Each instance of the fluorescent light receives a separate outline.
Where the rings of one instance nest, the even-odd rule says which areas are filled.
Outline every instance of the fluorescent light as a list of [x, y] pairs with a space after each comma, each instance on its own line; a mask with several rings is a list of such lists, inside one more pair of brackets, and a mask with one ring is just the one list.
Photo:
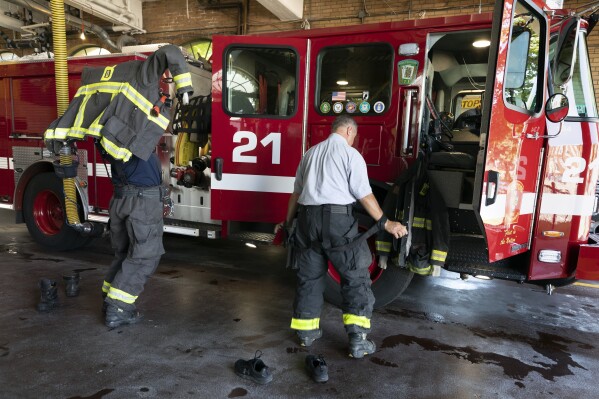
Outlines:
[[490, 45], [490, 41], [485, 39], [481, 40], [477, 40], [472, 43], [473, 46], [479, 48], [489, 47]]
[[337, 83], [337, 85], [343, 86], [348, 85], [348, 81], [344, 80], [339, 80], [335, 83]]
[[492, 280], [492, 277], [484, 275], [474, 275], [475, 278], [483, 280]]
[[258, 247], [254, 244], [249, 242], [246, 242], [245, 245], [250, 248], [254, 248], [254, 249]]

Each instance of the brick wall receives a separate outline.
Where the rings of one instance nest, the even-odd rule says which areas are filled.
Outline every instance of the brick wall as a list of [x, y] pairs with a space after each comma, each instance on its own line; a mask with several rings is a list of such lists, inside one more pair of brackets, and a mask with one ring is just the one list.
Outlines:
[[[308, 20], [311, 28], [342, 26], [369, 23], [464, 14], [489, 11], [493, 9], [494, 2], [487, 0], [454, 0], [450, 1], [428, 0], [415, 1], [411, 0], [304, 0], [304, 18]], [[147, 2], [143, 4], [143, 15], [146, 34], [137, 37], [141, 43], [169, 42], [179, 44], [200, 37], [209, 37], [214, 34], [236, 34], [239, 28], [240, 13], [244, 12], [243, 8], [206, 9], [196, 0], [163, 0], [155, 2]], [[255, 0], [249, 0], [249, 11], [245, 28], [247, 33], [271, 32], [300, 29], [303, 21], [282, 22]], [[594, 31], [589, 38], [589, 50], [596, 94], [599, 99], [599, 32]], [[564, 0], [564, 7], [574, 9], [590, 2], [589, 0]], [[223, 4], [235, 0], [221, 0]]]

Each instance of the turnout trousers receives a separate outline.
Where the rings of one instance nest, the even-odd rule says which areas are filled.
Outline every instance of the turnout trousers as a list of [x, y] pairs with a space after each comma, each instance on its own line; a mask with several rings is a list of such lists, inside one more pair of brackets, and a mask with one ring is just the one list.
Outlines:
[[297, 330], [299, 334], [309, 334], [319, 329], [320, 315], [324, 300], [325, 281], [329, 261], [338, 273], [341, 280], [341, 285], [343, 320], [347, 333], [356, 333], [369, 332], [374, 299], [370, 286], [371, 282], [368, 268], [372, 261], [372, 255], [365, 240], [337, 251], [332, 249], [352, 242], [358, 235], [358, 223], [352, 212], [351, 205], [300, 206], [295, 241], [295, 255], [297, 259], [297, 284], [291, 328]]
[[122, 188], [116, 188], [110, 203], [110, 228], [111, 242], [115, 255], [104, 281], [102, 289], [106, 302], [127, 310], [135, 310], [135, 300], [143, 290], [148, 278], [154, 273], [164, 252], [162, 240], [163, 232], [163, 209], [159, 187], [142, 187], [126, 186]]

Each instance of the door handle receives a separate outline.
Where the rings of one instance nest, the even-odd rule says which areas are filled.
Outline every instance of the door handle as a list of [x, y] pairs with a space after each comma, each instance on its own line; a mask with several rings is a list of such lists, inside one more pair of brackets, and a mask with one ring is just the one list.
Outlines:
[[223, 165], [224, 161], [222, 157], [218, 157], [216, 158], [215, 159], [214, 165], [215, 171], [215, 176], [218, 181], [222, 181]]
[[499, 182], [499, 172], [491, 170], [488, 173], [487, 189], [485, 205], [488, 206], [495, 203], [497, 195]]

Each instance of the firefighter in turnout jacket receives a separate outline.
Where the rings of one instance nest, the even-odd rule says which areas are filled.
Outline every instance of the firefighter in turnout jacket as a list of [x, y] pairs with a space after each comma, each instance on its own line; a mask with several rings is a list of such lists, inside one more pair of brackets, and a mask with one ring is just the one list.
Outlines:
[[398, 266], [408, 267], [410, 271], [422, 275], [431, 275], [436, 267], [442, 267], [445, 263], [448, 251], [449, 229], [448, 212], [442, 196], [429, 179], [427, 172], [425, 157], [421, 156], [418, 161], [400, 176], [388, 193], [383, 204], [383, 210], [387, 216], [396, 218], [409, 226], [409, 234], [400, 241], [398, 249], [392, 236], [383, 231], [379, 233], [376, 242], [377, 253], [383, 260], [396, 255]]
[[82, 74], [80, 87], [63, 115], [52, 123], [46, 131], [44, 136], [47, 146], [52, 150], [53, 141], [80, 140], [89, 136], [94, 137], [113, 159], [127, 161], [134, 155], [146, 161], [154, 150], [170, 121], [170, 110], [164, 106], [165, 98], [159, 87], [163, 73], [168, 69], [173, 77], [177, 95], [181, 96], [185, 93], [191, 95], [193, 91], [191, 77], [186, 61], [178, 47], [171, 45], [167, 45], [160, 48], [145, 60], [130, 61], [107, 67], [85, 68]]
[[[369, 183], [365, 161], [360, 154], [352, 145], [357, 134], [357, 124], [351, 117], [344, 115], [335, 119], [332, 126], [332, 133], [326, 140], [307, 151], [297, 169], [294, 190], [289, 201], [286, 224], [290, 226], [298, 210], [298, 216], [294, 247], [297, 267], [297, 284], [291, 328], [296, 330], [301, 346], [309, 346], [323, 334], [319, 325], [325, 281], [329, 260], [341, 276], [341, 285], [343, 320], [349, 339], [349, 355], [357, 359], [374, 352], [376, 345], [365, 337], [370, 330], [374, 297], [370, 288], [371, 282], [368, 268], [372, 260], [372, 256], [365, 240], [358, 240], [358, 224], [353, 212], [353, 203], [358, 200], [371, 217], [392, 236], [399, 238], [408, 232], [401, 223], [387, 220], [373, 195]], [[276, 231], [284, 225], [278, 224]]]
[[145, 60], [131, 61], [109, 67], [85, 69], [82, 75], [82, 84], [64, 115], [52, 123], [45, 133], [46, 144], [52, 149], [53, 142], [94, 137], [103, 156], [110, 161], [114, 191], [110, 204], [110, 228], [111, 240], [115, 255], [102, 287], [106, 326], [111, 327], [134, 323], [141, 318], [135, 304], [149, 276], [153, 274], [164, 251], [162, 243], [163, 225], [163, 203], [164, 191], [161, 185], [161, 164], [154, 150], [169, 123], [170, 112], [166, 104], [166, 96], [159, 91], [163, 73], [168, 69], [173, 77], [177, 95], [192, 94], [191, 77], [185, 59], [177, 46], [168, 45], [160, 48]]

